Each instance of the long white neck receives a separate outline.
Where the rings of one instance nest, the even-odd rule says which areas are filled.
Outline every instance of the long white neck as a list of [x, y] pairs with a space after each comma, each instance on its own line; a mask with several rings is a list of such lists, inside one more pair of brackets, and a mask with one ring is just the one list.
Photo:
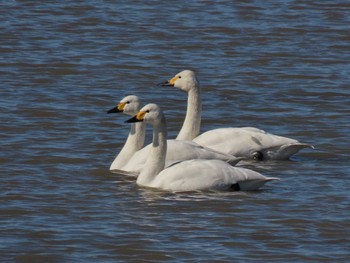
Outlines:
[[202, 109], [201, 98], [201, 94], [199, 84], [197, 84], [193, 88], [192, 87], [188, 93], [188, 97], [187, 108], [186, 116], [182, 127], [176, 139], [179, 140], [192, 140], [196, 137], [197, 137], [200, 131], [201, 121], [201, 113]]
[[113, 162], [110, 167], [110, 170], [117, 169], [122, 169], [122, 168], [130, 159], [133, 155], [133, 154], [139, 150], [144, 146], [146, 130], [146, 126], [144, 122], [141, 122], [137, 123], [133, 123], [131, 124], [131, 128], [127, 139], [122, 149]]
[[137, 179], [137, 184], [145, 186], [149, 186], [158, 174], [164, 169], [167, 149], [167, 127], [164, 115], [158, 123], [154, 125], [153, 136], [153, 140], [149, 155], [145, 165], [143, 169], [139, 175]]

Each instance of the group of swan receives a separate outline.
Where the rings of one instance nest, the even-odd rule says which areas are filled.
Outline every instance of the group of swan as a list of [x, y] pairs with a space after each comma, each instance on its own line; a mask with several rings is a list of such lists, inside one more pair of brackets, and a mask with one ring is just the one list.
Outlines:
[[[110, 169], [125, 174], [137, 176], [137, 184], [171, 191], [187, 191], [211, 189], [220, 190], [253, 190], [257, 189], [267, 182], [278, 179], [266, 177], [254, 171], [233, 166], [243, 158], [266, 159], [287, 159], [302, 148], [311, 147], [310, 145], [301, 143], [295, 140], [270, 134], [253, 127], [214, 129], [199, 135], [201, 119], [201, 100], [199, 83], [193, 71], [184, 70], [162, 85], [175, 87], [188, 92], [188, 98], [187, 111], [184, 123], [176, 140], [167, 140], [166, 136], [167, 132], [165, 115], [157, 104], [149, 104], [140, 109], [140, 101], [138, 97], [133, 95], [125, 97], [116, 107], [108, 111], [108, 113], [121, 112], [134, 117], [127, 121], [131, 123], [131, 128], [126, 143], [111, 165]], [[150, 123], [153, 127], [153, 141], [150, 145], [143, 147], [145, 139], [145, 123]]]
[[[141, 123], [132, 123], [131, 128], [126, 143], [109, 168], [116, 172], [133, 176], [138, 176], [145, 165], [148, 158], [151, 145], [143, 147], [145, 139], [145, 125], [142, 121]], [[235, 157], [235, 156], [223, 153], [204, 147], [192, 141], [172, 140], [167, 140], [167, 149], [165, 163], [166, 167], [174, 163], [186, 160], [199, 159], [206, 159], [210, 160], [215, 159], [221, 160], [233, 165], [239, 162], [243, 158]], [[114, 108], [107, 112], [110, 113], [121, 112], [128, 115], [133, 115], [137, 114], [140, 104], [140, 100], [137, 96], [131, 95], [121, 100], [119, 104]]]

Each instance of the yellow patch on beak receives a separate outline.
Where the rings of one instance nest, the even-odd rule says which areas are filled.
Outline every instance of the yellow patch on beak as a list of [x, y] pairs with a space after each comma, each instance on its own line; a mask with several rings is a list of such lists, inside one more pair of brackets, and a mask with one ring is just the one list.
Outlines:
[[126, 102], [122, 102], [118, 104], [117, 107], [119, 111], [123, 111], [125, 106], [127, 103]]
[[177, 76], [176, 76], [174, 77], [173, 78], [169, 80], [169, 84], [174, 85], [175, 81], [180, 78]]
[[141, 111], [139, 112], [138, 112], [136, 116], [137, 120], [142, 121], [143, 121], [144, 117], [147, 112], [145, 111]]

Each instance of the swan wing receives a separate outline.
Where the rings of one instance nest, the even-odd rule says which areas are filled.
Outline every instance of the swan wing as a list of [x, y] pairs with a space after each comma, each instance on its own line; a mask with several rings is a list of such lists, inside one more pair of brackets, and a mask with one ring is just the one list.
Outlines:
[[277, 178], [266, 177], [257, 172], [244, 168], [234, 167], [220, 160], [207, 160], [195, 159], [197, 160], [184, 161], [165, 169], [160, 173], [156, 177], [150, 186], [176, 192], [186, 191], [207, 190], [228, 190], [232, 189], [232, 186], [238, 184], [240, 190], [255, 190], [259, 188], [269, 181], [279, 179]]
[[196, 159], [203, 159], [210, 160], [215, 159], [224, 161], [234, 165], [239, 162], [243, 158], [236, 158], [235, 156], [217, 151], [200, 145], [194, 142], [190, 141], [168, 140], [168, 147], [166, 161], [166, 167], [175, 162]]
[[263, 153], [265, 159], [287, 159], [301, 149], [307, 147], [311, 147], [310, 145], [301, 143], [299, 141], [285, 137], [271, 134], [259, 129], [252, 127], [243, 127], [241, 128], [223, 128], [211, 130], [204, 133], [195, 138], [193, 141], [204, 146], [221, 152], [237, 156], [251, 157], [253, 153], [259, 151]]
[[[237, 164], [243, 158], [238, 158], [229, 154], [222, 153], [209, 148], [204, 147], [194, 142], [190, 141], [167, 140], [167, 146], [166, 161], [165, 166], [168, 167], [168, 166], [181, 161], [196, 159], [216, 159], [221, 160], [227, 162], [231, 165]], [[134, 173], [139, 173], [142, 169], [146, 162], [152, 145], [148, 145], [135, 153], [132, 157], [125, 165], [121, 170], [136, 172]]]

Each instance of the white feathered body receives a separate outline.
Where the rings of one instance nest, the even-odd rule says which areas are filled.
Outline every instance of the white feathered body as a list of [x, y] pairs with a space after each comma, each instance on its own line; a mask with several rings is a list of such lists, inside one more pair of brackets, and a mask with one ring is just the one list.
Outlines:
[[259, 151], [264, 155], [264, 159], [274, 159], [276, 160], [287, 159], [292, 155], [299, 151], [301, 148], [312, 147], [311, 145], [302, 143], [296, 140], [268, 133], [262, 130], [252, 127], [245, 127], [235, 128], [229, 127], [231, 128], [221, 128], [208, 131], [196, 137], [193, 141], [201, 145], [220, 152], [240, 157], [251, 157], [253, 153]]
[[214, 190], [227, 191], [231, 189], [232, 185], [239, 184], [240, 190], [257, 190], [267, 182], [273, 180], [279, 180], [276, 178], [266, 177], [257, 172], [248, 169], [231, 166], [224, 162], [219, 160], [203, 160], [197, 159], [182, 162], [164, 169], [155, 177], [153, 181], [146, 186], [175, 192], [204, 190]]
[[199, 133], [201, 121], [201, 91], [198, 79], [193, 71], [189, 70], [183, 70], [177, 74], [170, 80], [168, 81], [168, 85], [171, 85], [188, 93], [187, 111], [183, 125], [177, 138], [183, 140], [192, 140], [201, 145], [215, 150], [220, 152], [237, 156], [252, 158], [252, 154], [259, 151], [263, 160], [273, 159], [276, 160], [287, 159], [300, 150], [307, 147], [313, 148], [311, 145], [302, 143], [296, 140], [267, 133], [264, 131], [253, 127], [235, 128], [233, 127], [211, 130], [196, 137]]
[[[189, 141], [167, 140], [167, 150], [166, 154], [165, 167], [167, 167], [172, 164], [181, 161], [195, 159], [216, 159], [224, 161], [232, 165], [234, 165], [242, 159], [231, 155], [222, 153], [216, 151], [199, 145], [193, 142]], [[129, 161], [125, 163], [125, 165], [118, 169], [126, 171], [132, 172], [136, 175], [141, 171], [145, 164], [149, 156], [150, 150], [153, 145], [150, 144], [135, 153]]]

